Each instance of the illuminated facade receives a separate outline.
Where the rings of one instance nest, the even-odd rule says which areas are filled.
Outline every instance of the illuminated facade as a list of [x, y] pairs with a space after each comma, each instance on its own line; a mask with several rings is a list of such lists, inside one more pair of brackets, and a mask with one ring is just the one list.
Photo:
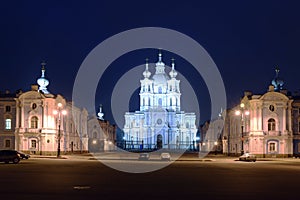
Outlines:
[[[16, 107], [15, 126], [15, 149], [36, 154], [48, 154], [46, 155], [56, 154], [58, 147], [58, 133], [60, 129], [60, 147], [62, 153], [73, 152], [88, 152], [88, 145], [87, 122], [88, 114], [86, 110], [74, 107], [71, 103], [66, 101], [63, 96], [51, 94], [47, 89], [49, 82], [45, 77], [45, 69], [44, 67], [45, 63], [42, 63], [42, 77], [37, 80], [38, 85], [32, 85], [31, 91], [21, 92], [15, 98]], [[58, 104], [60, 103], [63, 109], [67, 111], [67, 114], [59, 119], [57, 115], [53, 112], [58, 109]]]
[[183, 149], [188, 148], [195, 143], [197, 129], [195, 124], [196, 120], [196, 116], [195, 113], [186, 113], [180, 110], [181, 101], [180, 100], [180, 80], [176, 80], [177, 73], [175, 70], [175, 65], [173, 60], [172, 64], [172, 68], [168, 75], [165, 71], [165, 65], [162, 59], [162, 54], [159, 52], [158, 61], [155, 67], [156, 71], [152, 77], [150, 72], [148, 61], [146, 64], [146, 68], [143, 73], [144, 79], [140, 80], [141, 85], [140, 94], [140, 110], [138, 111], [125, 113], [124, 138], [126, 144], [126, 148], [153, 149], [167, 148], [174, 149]]
[[300, 104], [296, 97], [291, 96], [286, 90], [282, 89], [283, 81], [278, 78], [279, 69], [276, 69], [276, 76], [269, 87], [269, 89], [265, 94], [259, 95], [255, 95], [250, 92], [245, 92], [244, 96], [240, 102], [244, 105], [243, 111], [247, 111], [241, 120], [241, 116], [236, 115], [236, 110], [241, 110], [240, 105], [226, 111], [227, 112], [223, 134], [223, 153], [236, 155], [240, 154], [242, 149], [246, 152], [250, 152], [262, 157], [288, 157], [300, 152], [300, 139], [299, 135], [300, 117], [299, 112]]

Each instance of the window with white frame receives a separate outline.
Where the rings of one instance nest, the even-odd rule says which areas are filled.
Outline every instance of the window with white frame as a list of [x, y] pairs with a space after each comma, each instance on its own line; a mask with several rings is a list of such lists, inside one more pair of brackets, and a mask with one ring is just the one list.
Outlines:
[[5, 118], [5, 129], [7, 130], [11, 130], [11, 119], [7, 118], [6, 120]]
[[276, 143], [274, 142], [270, 142], [269, 145], [269, 152], [276, 152]]
[[36, 140], [31, 140], [31, 148], [36, 148]]

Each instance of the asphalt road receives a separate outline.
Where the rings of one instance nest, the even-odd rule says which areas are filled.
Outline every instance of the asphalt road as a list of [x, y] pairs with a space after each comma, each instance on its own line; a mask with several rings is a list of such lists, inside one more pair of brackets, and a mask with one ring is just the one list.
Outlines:
[[[80, 159], [74, 158], [65, 159], [31, 158], [28, 160], [23, 160], [18, 164], [8, 164], [0, 163], [0, 199], [106, 199], [213, 199], [300, 199], [300, 164], [299, 160], [258, 161], [254, 163], [250, 162], [246, 162], [234, 161], [234, 159], [215, 159], [211, 161], [177, 161], [162, 169], [153, 172], [136, 174], [121, 172], [110, 168], [96, 160], [90, 159]], [[110, 162], [119, 162], [123, 165], [134, 167], [138, 165], [160, 165], [160, 161], [137, 161], [131, 160], [125, 161], [111, 160]]]

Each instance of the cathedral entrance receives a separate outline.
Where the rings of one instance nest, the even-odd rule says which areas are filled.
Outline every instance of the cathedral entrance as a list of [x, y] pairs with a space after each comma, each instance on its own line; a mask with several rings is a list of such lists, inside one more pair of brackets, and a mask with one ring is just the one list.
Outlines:
[[160, 134], [158, 135], [157, 136], [157, 148], [160, 149], [162, 148], [162, 135]]

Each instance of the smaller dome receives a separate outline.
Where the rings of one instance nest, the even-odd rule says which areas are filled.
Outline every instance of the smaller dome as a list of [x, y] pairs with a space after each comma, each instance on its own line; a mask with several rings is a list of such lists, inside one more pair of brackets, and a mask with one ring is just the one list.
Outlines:
[[49, 82], [45, 77], [45, 67], [46, 63], [44, 62], [41, 63], [42, 67], [42, 74], [40, 78], [36, 80], [38, 81], [37, 82], [39, 86], [39, 91], [41, 91], [45, 94], [49, 94], [48, 90], [47, 89], [48, 84], [49, 86]]
[[283, 89], [284, 82], [283, 79], [281, 79], [278, 75], [280, 70], [278, 69], [280, 68], [276, 68], [275, 70], [276, 74], [275, 78], [271, 81], [273, 82], [271, 82], [274, 87], [275, 91], [277, 91]]
[[177, 75], [177, 71], [176, 73], [175, 66], [174, 59], [172, 59], [172, 69], [169, 74], [171, 78], [175, 78]]
[[148, 59], [146, 59], [146, 68], [144, 72], [143, 71], [143, 75], [145, 78], [149, 78], [151, 75], [151, 73], [148, 69]]

